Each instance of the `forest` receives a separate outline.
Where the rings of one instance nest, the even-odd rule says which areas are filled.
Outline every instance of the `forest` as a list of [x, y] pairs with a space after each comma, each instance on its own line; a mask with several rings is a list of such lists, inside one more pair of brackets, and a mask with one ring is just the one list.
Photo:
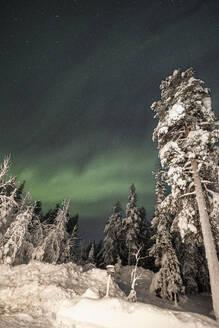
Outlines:
[[69, 202], [65, 200], [43, 215], [40, 201], [31, 202], [28, 193], [24, 192], [25, 182], [18, 186], [15, 177], [9, 177], [10, 169], [10, 157], [5, 157], [0, 169], [0, 264], [8, 265], [12, 267], [36, 261], [53, 264], [73, 263], [82, 266], [88, 270], [93, 268], [106, 269], [107, 265], [114, 265], [116, 270], [125, 266], [133, 266], [132, 286], [129, 299], [136, 302], [135, 283], [138, 278], [136, 269], [140, 267], [154, 272], [150, 290], [156, 297], [167, 300], [176, 304], [186, 295], [206, 292], [212, 295], [215, 318], [219, 320], [219, 163], [219, 148], [217, 144], [219, 137], [218, 124], [211, 106], [210, 90], [204, 87], [204, 82], [194, 77], [194, 70], [190, 68], [184, 72], [177, 69], [161, 83], [161, 99], [151, 105], [158, 123], [152, 137], [158, 148], [158, 157], [160, 166], [154, 176], [156, 183], [156, 203], [152, 220], [146, 217], [145, 207], [138, 207], [137, 192], [133, 183], [130, 187], [124, 211], [119, 201], [112, 206], [112, 213], [106, 222], [103, 240], [86, 245], [80, 237], [80, 224], [78, 215], [72, 216], [69, 210]]

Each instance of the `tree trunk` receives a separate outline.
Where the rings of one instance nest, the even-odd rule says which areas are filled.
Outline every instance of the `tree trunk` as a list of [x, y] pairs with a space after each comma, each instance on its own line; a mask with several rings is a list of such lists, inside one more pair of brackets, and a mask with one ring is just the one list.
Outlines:
[[199, 212], [201, 229], [202, 231], [205, 250], [207, 261], [209, 271], [211, 291], [212, 295], [213, 307], [216, 319], [219, 324], [219, 262], [217, 256], [216, 249], [211, 228], [205, 199], [202, 190], [201, 182], [198, 170], [197, 163], [196, 159], [191, 159], [195, 189], [197, 203]]
[[131, 257], [130, 250], [131, 252], [130, 242], [129, 240], [128, 247], [128, 264], [130, 267], [131, 260], [130, 262]]

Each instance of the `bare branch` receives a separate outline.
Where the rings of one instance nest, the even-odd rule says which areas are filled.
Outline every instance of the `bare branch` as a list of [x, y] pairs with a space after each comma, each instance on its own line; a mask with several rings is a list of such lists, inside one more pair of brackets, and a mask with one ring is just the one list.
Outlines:
[[195, 192], [190, 192], [192, 193], [186, 193], [180, 196], [179, 198], [181, 198], [186, 197], [191, 195], [195, 195]]
[[213, 182], [206, 180], [202, 180], [201, 183], [206, 184], [215, 184], [215, 182]]
[[184, 169], [189, 166], [189, 167], [193, 167], [191, 165], [191, 162], [189, 161], [187, 161], [184, 166], [183, 169]]
[[212, 195], [213, 197], [215, 193], [214, 192], [210, 190], [206, 187], [206, 191]]
[[145, 258], [148, 256], [142, 257], [139, 256], [142, 249], [142, 247], [140, 247], [137, 251], [135, 255], [135, 266], [131, 273], [131, 290], [127, 298], [131, 301], [133, 302], [137, 301], [137, 298], [135, 289], [136, 281], [142, 278], [142, 274], [137, 272], [138, 266], [139, 259], [140, 260]]
[[192, 181], [189, 185], [188, 189], [191, 190], [192, 187], [194, 187], [194, 182]]

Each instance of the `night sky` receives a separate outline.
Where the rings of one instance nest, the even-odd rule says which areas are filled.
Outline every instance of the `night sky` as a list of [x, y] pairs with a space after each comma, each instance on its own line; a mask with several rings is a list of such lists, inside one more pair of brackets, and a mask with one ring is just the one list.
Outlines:
[[0, 21], [1, 45], [0, 50], [1, 80], [0, 105], [1, 112], [0, 127], [0, 157], [10, 153], [12, 159], [11, 174], [17, 176], [19, 182], [26, 180], [26, 190], [31, 192], [32, 200], [42, 200], [44, 212], [63, 199], [71, 199], [71, 214], [79, 213], [79, 224], [82, 233], [87, 239], [100, 238], [103, 227], [114, 203], [120, 200], [124, 207], [127, 200], [129, 186], [135, 182], [138, 198], [138, 205], [145, 207], [150, 217], [153, 213], [154, 199], [154, 179], [151, 172], [156, 169], [156, 146], [151, 139], [152, 131], [156, 124], [149, 106], [160, 97], [159, 82], [179, 67], [184, 70], [192, 66], [197, 72], [196, 76], [206, 81], [206, 86], [211, 88], [214, 111], [219, 114], [219, 0], [120, 0], [51, 0], [19, 1], [1, 0]]

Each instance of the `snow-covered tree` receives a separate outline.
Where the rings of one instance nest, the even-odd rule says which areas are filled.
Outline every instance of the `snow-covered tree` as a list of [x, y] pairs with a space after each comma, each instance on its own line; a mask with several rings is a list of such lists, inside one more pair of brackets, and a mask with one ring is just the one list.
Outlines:
[[103, 259], [103, 240], [100, 240], [98, 244], [96, 246], [95, 253], [96, 265], [99, 269], [100, 268], [102, 267], [104, 262]]
[[128, 266], [135, 262], [135, 255], [138, 249], [144, 247], [146, 235], [146, 225], [145, 218], [140, 211], [137, 206], [137, 197], [135, 188], [134, 184], [131, 184], [129, 192], [129, 198], [128, 196], [129, 201], [126, 206], [126, 216], [123, 221], [123, 229], [125, 238], [125, 242], [128, 256]]
[[[70, 236], [68, 240], [68, 245], [66, 249], [69, 247], [69, 256], [68, 261], [71, 261], [75, 263], [82, 263], [82, 239], [80, 238], [78, 230], [79, 230], [78, 224], [78, 220], [74, 225], [73, 229], [68, 230], [68, 232]], [[77, 216], [77, 221], [78, 219], [78, 214]], [[71, 226], [72, 228], [72, 223]]]
[[32, 250], [32, 244], [26, 240], [25, 236], [28, 232], [28, 226], [31, 222], [33, 211], [33, 206], [28, 206], [24, 211], [19, 212], [15, 219], [10, 225], [3, 237], [0, 247], [0, 255], [2, 263], [11, 264], [19, 264], [23, 263], [24, 253], [30, 253], [25, 255], [30, 259]]
[[[166, 183], [171, 187], [171, 194], [175, 210], [174, 217], [170, 231], [173, 233], [180, 232], [182, 243], [186, 244], [188, 234], [193, 234], [193, 238], [188, 240], [193, 240], [193, 246], [196, 254], [198, 254], [198, 247], [204, 244], [209, 270], [214, 307], [216, 318], [219, 319], [219, 265], [216, 253], [215, 239], [219, 238], [211, 233], [217, 234], [218, 232], [212, 229], [213, 225], [209, 224], [216, 221], [213, 212], [215, 208], [214, 201], [218, 195], [218, 170], [216, 149], [215, 144], [218, 140], [219, 136], [218, 130], [215, 123], [215, 118], [211, 106], [210, 90], [203, 87], [203, 83], [201, 80], [194, 78], [194, 70], [190, 69], [182, 73], [176, 69], [171, 76], [161, 83], [161, 100], [152, 104], [152, 108], [156, 113], [155, 117], [159, 118], [159, 123], [154, 131], [153, 138], [158, 140], [159, 155], [162, 167], [166, 171], [165, 178]], [[198, 257], [194, 256], [194, 266], [197, 265]], [[199, 245], [195, 245], [198, 241]]]
[[3, 161], [2, 165], [0, 167], [0, 239], [3, 237], [8, 228], [15, 218], [17, 211], [18, 213], [19, 205], [20, 205], [17, 198], [17, 189], [15, 185], [15, 183], [16, 179], [14, 177], [8, 178], [6, 178], [6, 173], [7, 175], [10, 165], [10, 157], [6, 157]]
[[116, 263], [117, 257], [120, 253], [122, 244], [122, 210], [121, 206], [119, 202], [118, 202], [114, 205], [112, 214], [109, 218], [104, 230], [105, 236], [103, 243], [102, 248], [100, 252], [101, 256], [104, 266]]
[[54, 209], [50, 209], [43, 217], [42, 215], [41, 221], [42, 223], [47, 224], [54, 224], [55, 220], [55, 218], [56, 218], [61, 206], [59, 203], [57, 203]]
[[0, 254], [1, 262], [5, 263], [12, 264], [22, 263], [23, 260], [27, 261], [30, 256], [31, 250], [32, 245], [26, 238], [28, 234], [28, 226], [31, 220], [32, 207], [26, 205], [26, 197], [23, 197], [22, 194], [24, 186], [24, 182], [18, 189], [15, 184], [17, 178], [8, 178], [7, 175], [10, 165], [10, 157], [6, 157], [3, 162], [0, 168]]
[[[173, 238], [170, 232], [171, 225], [172, 221], [172, 215], [171, 211], [172, 203], [172, 199], [171, 195], [165, 198], [160, 192], [163, 188], [162, 179], [162, 175], [160, 171], [157, 175], [157, 186], [156, 190], [158, 198], [157, 199], [158, 201], [155, 210], [155, 216], [152, 221], [152, 226], [155, 232], [152, 238], [154, 239], [154, 244], [150, 250], [150, 255], [155, 257], [155, 264], [160, 270], [155, 274], [151, 284], [150, 290], [155, 293], [162, 298], [166, 298], [176, 303], [180, 295], [184, 294], [185, 290], [182, 279], [180, 269], [180, 264], [175, 251], [173, 244]], [[159, 189], [159, 186], [162, 186], [162, 189]]]
[[88, 255], [88, 262], [94, 264], [95, 264], [95, 243], [93, 242], [92, 241]]
[[31, 237], [31, 242], [33, 245], [33, 247], [36, 247], [42, 243], [44, 237], [43, 232], [43, 228], [41, 222], [41, 204], [39, 201], [35, 201], [33, 205], [33, 212], [31, 221], [28, 227], [28, 230]]
[[156, 185], [155, 187], [156, 201], [156, 207], [160, 207], [159, 206], [165, 198], [166, 192], [166, 188], [164, 176], [164, 171], [163, 171], [159, 169], [157, 173], [156, 174], [154, 173], [152, 174], [155, 174]]
[[56, 263], [63, 262], [63, 256], [70, 256], [69, 253], [70, 250], [68, 241], [70, 237], [66, 230], [69, 215], [68, 217], [69, 202], [64, 201], [61, 208], [59, 210], [55, 219], [54, 220], [54, 224], [43, 224], [44, 236], [42, 243], [35, 248], [33, 254], [33, 258], [40, 261], [52, 263]]

